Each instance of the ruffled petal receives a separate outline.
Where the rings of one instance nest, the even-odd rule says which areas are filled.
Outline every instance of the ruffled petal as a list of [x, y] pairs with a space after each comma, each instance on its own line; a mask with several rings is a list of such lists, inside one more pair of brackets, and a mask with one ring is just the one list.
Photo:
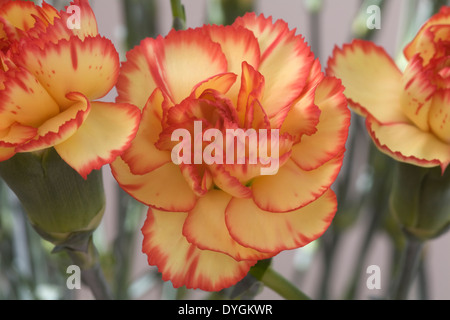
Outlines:
[[245, 60], [242, 64], [241, 81], [241, 86], [238, 95], [236, 107], [238, 116], [239, 122], [240, 127], [245, 127], [248, 122], [248, 110], [252, 105], [255, 100], [260, 100], [264, 93], [264, 87], [265, 81], [263, 76], [250, 65], [249, 65]]
[[28, 142], [21, 145], [16, 148], [16, 152], [28, 152], [41, 150], [61, 143], [71, 137], [81, 126], [89, 115], [92, 106], [85, 96], [79, 93], [69, 93], [66, 98], [72, 102], [72, 106], [68, 108], [64, 111], [49, 119], [42, 124], [38, 128], [36, 137]]
[[331, 185], [335, 180], [340, 170], [342, 163], [343, 155], [340, 155], [314, 170], [308, 171], [302, 170], [290, 159], [281, 167], [276, 175], [268, 176], [262, 176], [254, 179], [252, 186], [253, 198], [256, 205], [263, 210], [277, 213], [282, 212], [287, 212], [296, 210], [306, 205], [320, 197]]
[[368, 117], [366, 123], [369, 133], [373, 140], [380, 150], [397, 160], [424, 167], [432, 167], [440, 165], [443, 171], [450, 162], [450, 146], [436, 137], [431, 133], [422, 131], [415, 126], [408, 123], [395, 123], [386, 125], [378, 123], [375, 119]]
[[[450, 37], [450, 25], [434, 25], [422, 31], [420, 37], [416, 37], [411, 44], [415, 47], [406, 47], [405, 51], [408, 55], [407, 59], [410, 60], [414, 58], [415, 54], [419, 54], [419, 56], [423, 59], [424, 65], [428, 64], [432, 59], [439, 58], [447, 55], [447, 46], [449, 46], [445, 43]], [[416, 51], [414, 55], [414, 51]]]
[[319, 121], [320, 111], [319, 107], [314, 104], [316, 87], [323, 80], [324, 76], [321, 70], [320, 59], [316, 59], [311, 69], [310, 74], [303, 92], [300, 98], [291, 107], [287, 115], [282, 120], [282, 124], [280, 128], [281, 133], [286, 133], [290, 134], [295, 142], [299, 142], [303, 135], [309, 135], [313, 134], [317, 131], [316, 127]]
[[282, 20], [278, 20], [273, 23], [271, 17], [266, 18], [262, 15], [257, 16], [254, 12], [245, 14], [243, 17], [238, 17], [233, 24], [233, 26], [238, 27], [243, 27], [253, 32], [254, 36], [256, 37], [259, 44], [260, 49], [261, 59], [267, 57], [279, 43], [284, 36], [289, 32], [289, 28], [286, 22]]
[[400, 98], [403, 90], [402, 81], [402, 75], [395, 63], [389, 56], [382, 47], [377, 46], [371, 42], [359, 40], [354, 40], [352, 44], [346, 45], [341, 49], [336, 48], [331, 59], [329, 60], [327, 73], [342, 80], [342, 84], [346, 88], [344, 93], [352, 107], [356, 111], [364, 116], [371, 115], [379, 121], [383, 123], [398, 122], [404, 122], [408, 120], [402, 111]]
[[434, 55], [435, 49], [433, 44], [434, 36], [433, 32], [431, 32], [430, 27], [438, 25], [450, 25], [450, 12], [447, 10], [441, 10], [440, 12], [432, 16], [421, 28], [418, 32], [413, 40], [405, 47], [404, 52], [405, 57], [409, 60], [416, 54], [419, 53], [427, 64], [430, 59]]
[[11, 69], [5, 73], [5, 90], [0, 91], [0, 128], [3, 129], [8, 127], [15, 122], [19, 123], [26, 126], [36, 127], [40, 126], [43, 122], [59, 113], [59, 107], [53, 99], [41, 85], [33, 75], [27, 70], [21, 68], [17, 69]]
[[0, 15], [13, 26], [18, 29], [22, 31], [27, 31], [33, 27], [38, 19], [43, 19], [44, 22], [52, 21], [55, 16], [57, 15], [57, 11], [52, 7], [47, 4], [41, 7], [36, 5], [30, 1], [9, 1], [9, 2], [0, 7]]
[[149, 209], [146, 221], [142, 229], [144, 237], [142, 251], [147, 255], [149, 264], [157, 266], [159, 271], [162, 275], [162, 279], [166, 281], [170, 280], [175, 288], [183, 286], [187, 288], [199, 289], [207, 291], [218, 291], [235, 284], [245, 276], [256, 261], [243, 261], [239, 262], [225, 254], [208, 250], [201, 250], [197, 246], [190, 244], [182, 234], [183, 226], [188, 213], [170, 212], [163, 212], [153, 209]]
[[277, 253], [283, 250], [288, 250], [304, 246], [322, 235], [331, 223], [337, 209], [337, 205], [336, 196], [330, 188], [325, 194], [310, 204], [302, 208], [292, 212], [286, 213], [278, 213], [268, 212], [261, 209], [250, 199], [232, 199], [226, 210], [226, 224], [232, 237], [243, 246], [249, 247], [262, 252]]
[[281, 112], [286, 115], [290, 106], [300, 95], [304, 87], [314, 60], [314, 56], [302, 37], [295, 35], [295, 30], [290, 31], [288, 25], [280, 19], [273, 23], [271, 18], [266, 18], [262, 15], [257, 16], [253, 13], [248, 13], [244, 17], [236, 19], [234, 26], [242, 26], [252, 31], [255, 35], [259, 43], [261, 52], [261, 61], [258, 70], [265, 78], [265, 89], [264, 98], [261, 103], [269, 117], [279, 116]]
[[142, 41], [140, 46], [137, 46], [126, 53], [126, 61], [122, 63], [122, 64], [116, 86], [118, 94], [115, 102], [124, 103], [130, 103], [135, 105], [142, 110], [146, 104], [150, 96], [157, 87], [154, 79], [151, 73], [149, 63], [145, 56], [145, 47], [152, 44], [154, 40], [147, 38]]
[[[228, 63], [228, 72], [231, 72], [237, 75], [238, 79], [240, 79], [242, 70], [242, 63], [244, 62], [256, 69], [259, 67], [260, 59], [260, 51], [259, 44], [253, 32], [242, 27], [234, 26], [223, 26], [211, 25], [205, 27], [205, 31], [213, 41], [219, 43]], [[232, 101], [236, 106], [239, 89], [239, 82], [237, 82], [230, 90], [227, 95]]]
[[167, 102], [162, 93], [159, 89], [156, 89], [148, 101], [142, 113], [142, 118], [137, 135], [136, 136], [131, 143], [130, 147], [122, 154], [122, 158], [127, 162], [133, 174], [145, 174], [171, 161], [171, 156], [169, 151], [162, 151], [155, 147], [155, 143], [159, 140], [159, 136], [162, 131], [162, 127], [161, 123], [163, 116], [163, 112], [164, 106]]
[[187, 212], [193, 208], [197, 200], [197, 197], [183, 176], [178, 166], [170, 162], [144, 175], [135, 175], [131, 173], [128, 164], [119, 156], [111, 165], [112, 172], [115, 178], [121, 187], [132, 196], [139, 201], [152, 207], [167, 211]]
[[234, 177], [240, 181], [243, 185], [247, 185], [252, 179], [261, 175], [261, 168], [264, 166], [261, 164], [250, 164], [249, 159], [245, 159], [245, 163], [241, 164], [223, 164], [225, 170], [230, 173], [230, 175]]
[[183, 233], [188, 241], [201, 249], [215, 251], [230, 255], [232, 258], [239, 261], [244, 260], [257, 260], [269, 258], [271, 255], [257, 251], [253, 249], [244, 247], [235, 241], [230, 235], [225, 222], [225, 211], [232, 197], [228, 194], [219, 190], [211, 190], [203, 197], [199, 199], [194, 209], [189, 212], [183, 227]]
[[80, 28], [76, 28], [72, 29], [67, 28], [67, 22], [71, 17], [75, 13], [67, 12], [68, 7], [60, 13], [61, 19], [65, 24], [67, 29], [69, 29], [72, 33], [78, 37], [83, 40], [87, 37], [94, 37], [98, 35], [98, 28], [96, 18], [94, 13], [89, 3], [89, 0], [74, 0], [69, 4], [76, 6], [80, 9], [79, 20], [80, 18]]
[[213, 186], [213, 182], [211, 173], [202, 166], [190, 164], [181, 163], [179, 166], [182, 174], [189, 185], [195, 194], [200, 197], [204, 196]]
[[317, 168], [342, 152], [345, 148], [345, 144], [347, 140], [351, 114], [347, 106], [347, 101], [343, 93], [344, 88], [338, 79], [327, 77], [319, 84], [315, 93], [315, 103], [320, 109], [320, 119], [318, 124], [316, 133], [309, 136], [303, 136], [300, 142], [292, 147], [291, 159], [303, 170], [312, 170]]
[[404, 88], [401, 95], [401, 99], [402, 109], [405, 115], [417, 126], [424, 131], [428, 131], [429, 129], [428, 117], [433, 95], [436, 90], [436, 86], [431, 81], [428, 74], [424, 69], [422, 65], [422, 59], [417, 55], [408, 65], [405, 70], [402, 81]]
[[[305, 87], [306, 81], [309, 75], [309, 71], [314, 61], [314, 57], [310, 52], [309, 48], [302, 38], [292, 34], [281, 41], [267, 58], [262, 61], [258, 71], [265, 77], [265, 85], [264, 98], [260, 101], [270, 119], [280, 116], [280, 113], [286, 115], [289, 110], [290, 105], [297, 99]], [[274, 124], [272, 127], [280, 127]]]
[[207, 25], [204, 29], [211, 39], [213, 41], [220, 44], [222, 51], [226, 58], [228, 66], [227, 71], [240, 75], [242, 67], [242, 62], [244, 61], [256, 69], [258, 68], [260, 59], [260, 49], [259, 44], [253, 32], [242, 27], [233, 26], [229, 26]]
[[13, 147], [26, 142], [31, 139], [35, 137], [38, 131], [36, 128], [22, 125], [18, 123], [14, 123], [9, 128], [0, 131], [0, 146], [10, 148], [8, 147]]
[[432, 132], [443, 141], [448, 144], [450, 144], [450, 114], [448, 106], [450, 105], [450, 89], [444, 89], [440, 90], [433, 96], [432, 103], [429, 114], [429, 122]]
[[166, 38], [149, 39], [141, 43], [142, 49], [145, 56], [155, 83], [171, 100], [175, 104], [177, 104], [190, 95], [195, 86], [199, 83], [216, 75], [227, 72], [227, 62], [219, 44], [213, 42], [210, 38], [205, 35], [201, 29], [191, 29], [182, 31], [171, 31]]
[[205, 90], [214, 90], [222, 94], [226, 94], [235, 83], [237, 78], [237, 75], [233, 73], [223, 73], [225, 74], [220, 74], [212, 77], [199, 83], [199, 84], [195, 86], [191, 96], [195, 98], [199, 98]]
[[227, 171], [223, 165], [217, 164], [213, 164], [208, 166], [209, 169], [212, 175], [213, 181], [215, 185], [220, 189], [233, 196], [234, 197], [243, 198], [247, 198], [251, 197], [251, 189], [245, 186], [235, 177], [234, 177]]
[[309, 93], [304, 96], [290, 108], [289, 112], [287, 116], [284, 120], [282, 124], [280, 129], [281, 133], [286, 133], [290, 134], [295, 142], [299, 142], [305, 134], [308, 135], [314, 134], [317, 130], [317, 126], [321, 113], [321, 111], [318, 106], [314, 103], [315, 97], [315, 90], [311, 90]]
[[93, 170], [99, 169], [104, 165], [110, 163], [129, 146], [130, 142], [135, 136], [139, 126], [140, 112], [138, 108], [132, 105], [101, 102], [91, 102], [91, 112], [87, 118], [74, 135], [65, 141], [55, 146], [56, 150], [61, 157], [84, 178]]
[[91, 100], [101, 98], [107, 94], [113, 87], [117, 80], [120, 65], [118, 53], [110, 40], [97, 36], [96, 38], [88, 37], [83, 41], [76, 37], [73, 37], [68, 40], [61, 40], [56, 44], [47, 42], [42, 50], [37, 46], [30, 43], [24, 45], [21, 52], [14, 58], [19, 64], [30, 71], [57, 102], [60, 107], [64, 109], [70, 106], [72, 102], [66, 98], [66, 94], [70, 92], [79, 92], [83, 94]]
[[[28, 32], [33, 38], [36, 38], [35, 43], [39, 45], [42, 49], [46, 42], [51, 42], [56, 44], [58, 41], [63, 39], [68, 40], [74, 35], [83, 40], [87, 37], [94, 37], [98, 35], [98, 28], [96, 18], [88, 0], [75, 0], [70, 3], [70, 7], [76, 6], [77, 7], [76, 11], [69, 10], [69, 6], [54, 15], [49, 14], [47, 8], [45, 11], [49, 23], [38, 21], [33, 29]], [[79, 22], [79, 25], [72, 27], [70, 25], [75, 22]], [[50, 6], [44, 2], [42, 7]]]

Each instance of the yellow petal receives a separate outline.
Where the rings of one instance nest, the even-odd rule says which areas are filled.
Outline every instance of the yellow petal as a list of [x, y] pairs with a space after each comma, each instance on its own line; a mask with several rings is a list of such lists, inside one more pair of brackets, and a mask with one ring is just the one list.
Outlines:
[[440, 165], [443, 171], [450, 162], [450, 146], [436, 137], [431, 133], [422, 131], [415, 126], [408, 123], [396, 123], [384, 125], [379, 123], [372, 118], [369, 117], [366, 122], [370, 134], [373, 140], [381, 151], [400, 161], [424, 167], [432, 167]]
[[192, 91], [199, 83], [216, 75], [227, 72], [227, 62], [219, 44], [213, 42], [210, 38], [205, 35], [201, 29], [191, 29], [182, 31], [171, 31], [166, 38], [149, 39], [141, 44], [142, 48], [142, 52], [146, 57], [151, 74], [156, 84], [171, 100], [175, 104], [177, 104], [190, 95]]
[[218, 291], [235, 284], [245, 276], [256, 261], [243, 261], [239, 262], [227, 255], [218, 252], [207, 250], [202, 250], [193, 244], [190, 244], [182, 234], [183, 225], [187, 216], [187, 213], [173, 212], [163, 212], [153, 209], [149, 209], [146, 221], [142, 229], [144, 237], [142, 251], [147, 255], [149, 264], [157, 266], [163, 280], [172, 282], [173, 286], [177, 288], [183, 286], [187, 288], [199, 289], [207, 291]]
[[429, 129], [428, 117], [433, 95], [436, 89], [435, 85], [431, 81], [428, 72], [422, 67], [422, 60], [420, 57], [416, 56], [408, 65], [405, 70], [402, 80], [402, 84], [404, 87], [404, 91], [402, 92], [401, 99], [402, 109], [405, 115], [417, 126], [424, 131], [428, 131]]
[[261, 54], [261, 58], [266, 58], [272, 52], [273, 48], [277, 45], [281, 38], [283, 36], [289, 32], [289, 28], [286, 22], [282, 20], [278, 20], [273, 22], [271, 17], [266, 18], [262, 15], [257, 16], [255, 13], [247, 13], [242, 17], [238, 17], [232, 25], [236, 27], [239, 26], [252, 31], [256, 38], [259, 44]]
[[215, 251], [227, 254], [236, 260], [257, 260], [269, 258], [271, 255], [259, 252], [253, 249], [244, 247], [235, 241], [229, 234], [225, 221], [225, 211], [232, 197], [223, 191], [217, 190], [210, 190], [204, 197], [200, 198], [195, 207], [189, 213], [184, 224], [183, 233], [189, 242], [201, 249]]
[[212, 41], [219, 43], [226, 58], [228, 67], [227, 71], [235, 74], [240, 75], [242, 67], [242, 62], [245, 62], [254, 68], [257, 69], [259, 65], [260, 55], [260, 51], [259, 44], [255, 36], [251, 31], [241, 27], [231, 26], [224, 26], [210, 25], [205, 27], [205, 32], [208, 34]]
[[350, 44], [346, 45], [341, 49], [336, 48], [331, 59], [329, 60], [327, 73], [341, 80], [345, 89], [344, 93], [353, 109], [364, 116], [371, 115], [380, 122], [385, 123], [407, 121], [406, 116], [402, 113], [400, 97], [403, 90], [402, 81], [402, 75], [395, 63], [389, 56], [382, 47], [377, 46], [371, 42], [359, 40], [355, 40]]
[[317, 131], [316, 127], [319, 121], [320, 113], [321, 112], [318, 106], [316, 106], [314, 102], [317, 85], [321, 82], [324, 76], [321, 70], [319, 59], [316, 59], [311, 70], [307, 83], [301, 96], [291, 107], [287, 115], [282, 119], [282, 124], [280, 128], [281, 133], [286, 133], [290, 134], [295, 142], [299, 142], [304, 134], [311, 135]]
[[99, 169], [104, 165], [110, 163], [129, 146], [130, 142], [135, 136], [139, 126], [140, 112], [138, 108], [132, 105], [101, 102], [91, 102], [91, 110], [88, 117], [73, 135], [68, 139], [59, 144], [55, 145], [55, 149], [62, 158], [84, 178], [93, 170]]
[[304, 246], [322, 235], [330, 224], [335, 214], [337, 207], [336, 195], [329, 189], [325, 194], [310, 204], [302, 208], [292, 212], [286, 213], [275, 213], [261, 210], [251, 199], [232, 199], [226, 210], [226, 223], [232, 237], [242, 245], [263, 252], [277, 253], [283, 250], [288, 250]]
[[[75, 6], [79, 12], [69, 10], [69, 6], [54, 15], [46, 9], [45, 12], [46, 18], [50, 23], [45, 23], [38, 21], [33, 29], [28, 32], [32, 37], [38, 39], [33, 42], [43, 49], [46, 42], [51, 42], [56, 44], [61, 39], [69, 40], [73, 35], [83, 40], [87, 37], [94, 37], [98, 35], [97, 21], [88, 0], [75, 0], [71, 2], [70, 7]], [[72, 27], [69, 26], [78, 18], [79, 25]], [[44, 2], [43, 7], [50, 6]]]
[[128, 164], [119, 156], [111, 165], [112, 172], [119, 185], [127, 192], [136, 199], [141, 202], [152, 207], [168, 211], [186, 212], [192, 209], [197, 201], [197, 197], [189, 185], [184, 178], [178, 166], [170, 162], [144, 175], [135, 175], [131, 173]]
[[405, 57], [409, 60], [416, 54], [419, 53], [426, 63], [434, 56], [435, 50], [433, 45], [434, 41], [434, 35], [432, 31], [432, 27], [441, 25], [444, 26], [450, 24], [450, 12], [444, 5], [441, 11], [433, 16], [429, 19], [424, 24], [418, 32], [413, 40], [405, 47], [404, 52]]
[[350, 111], [347, 106], [347, 101], [343, 93], [344, 89], [339, 80], [327, 76], [318, 86], [315, 92], [315, 104], [319, 107], [321, 111], [316, 133], [307, 136], [303, 136], [300, 142], [292, 147], [291, 159], [300, 167], [305, 170], [312, 170], [317, 168], [344, 151], [347, 139], [351, 116]]
[[323, 194], [331, 185], [335, 180], [340, 170], [344, 156], [340, 155], [314, 170], [308, 171], [302, 170], [291, 160], [287, 161], [279, 170], [277, 174], [272, 176], [262, 176], [255, 179], [252, 185], [253, 199], [257, 206], [264, 210], [278, 213], [296, 210], [315, 200]]
[[135, 138], [131, 143], [130, 147], [122, 154], [122, 157], [128, 164], [132, 173], [137, 174], [145, 174], [171, 161], [171, 156], [169, 151], [162, 151], [155, 147], [155, 143], [159, 140], [159, 136], [162, 131], [162, 123], [164, 105], [168, 103], [159, 89], [156, 89], [148, 101], [143, 110], [138, 132]]
[[36, 128], [22, 125], [18, 123], [14, 123], [8, 128], [0, 131], [0, 145], [4, 147], [12, 147], [26, 142], [36, 136], [38, 130]]
[[118, 95], [115, 101], [122, 103], [131, 103], [133, 104], [142, 110], [147, 103], [150, 96], [156, 88], [155, 81], [150, 71], [150, 67], [146, 58], [144, 48], [147, 42], [153, 42], [150, 38], [143, 39], [140, 46], [137, 46], [126, 53], [127, 60], [121, 64], [120, 73], [116, 86]]
[[443, 141], [448, 144], [450, 143], [450, 113], [448, 107], [450, 104], [450, 89], [446, 89], [444, 90], [440, 90], [433, 96], [432, 103], [429, 114], [429, 122], [432, 132]]
[[[70, 12], [71, 11], [67, 12], [67, 8], [60, 13], [61, 17], [61, 21], [68, 31], [77, 36], [83, 40], [87, 37], [94, 37], [98, 35], [98, 28], [96, 19], [93, 11], [90, 5], [88, 0], [75, 0], [71, 2], [71, 5], [78, 7], [80, 11], [79, 14], [80, 24], [80, 28], [76, 28], [72, 29], [67, 28], [67, 21], [70, 21], [71, 17], [74, 13]], [[52, 32], [49, 30], [47, 30], [47, 32]], [[55, 21], [54, 25], [57, 23]]]
[[35, 24], [37, 19], [42, 19], [46, 22], [51, 22], [56, 15], [57, 17], [57, 12], [54, 8], [47, 4], [46, 4], [41, 7], [36, 5], [32, 2], [26, 1], [11, 1], [0, 7], [0, 15], [13, 26], [18, 29], [23, 31], [27, 31], [32, 28]]
[[59, 113], [59, 107], [53, 99], [32, 74], [27, 70], [21, 68], [17, 69], [11, 69], [5, 73], [6, 80], [4, 81], [5, 90], [0, 91], [0, 129], [8, 128], [12, 123], [16, 122], [26, 126], [36, 127], [40, 126], [43, 122]]
[[225, 168], [223, 165], [217, 164], [213, 164], [208, 166], [213, 178], [214, 184], [220, 189], [234, 197], [242, 198], [246, 198], [251, 197], [251, 189], [243, 185], [237, 178], [232, 176]]
[[68, 40], [61, 40], [56, 44], [47, 42], [42, 50], [38, 47], [30, 43], [23, 46], [22, 50], [15, 59], [19, 64], [30, 71], [57, 102], [63, 110], [71, 105], [71, 101], [66, 98], [66, 94], [70, 92], [80, 92], [91, 100], [101, 98], [107, 94], [112, 88], [116, 82], [119, 70], [119, 58], [118, 54], [110, 40], [99, 36], [95, 37], [88, 37], [83, 41], [76, 37], [73, 37]]
[[79, 128], [87, 118], [91, 110], [91, 104], [81, 93], [71, 93], [66, 96], [67, 98], [72, 101], [72, 105], [64, 111], [49, 119], [38, 127], [36, 138], [15, 148], [17, 152], [28, 152], [41, 150], [61, 143], [71, 137]]
[[[260, 51], [259, 44], [253, 33], [253, 32], [242, 27], [232, 26], [222, 26], [212, 25], [205, 28], [206, 33], [210, 36], [211, 40], [220, 44], [222, 51], [226, 57], [228, 68], [227, 70], [237, 75], [238, 79], [241, 79], [242, 63], [244, 62], [256, 69], [258, 68], [260, 59]], [[237, 103], [237, 98], [239, 90], [239, 80], [230, 90], [227, 95], [232, 101], [235, 106]]]
[[233, 73], [226, 73], [222, 74], [219, 74], [199, 83], [193, 90], [192, 97], [199, 98], [205, 90], [211, 89], [223, 94], [226, 94], [235, 83], [236, 81], [237, 75]]
[[300, 95], [305, 85], [314, 60], [314, 57], [303, 38], [295, 35], [295, 30], [290, 31], [287, 24], [281, 20], [277, 20], [274, 24], [271, 18], [265, 18], [263, 15], [257, 16], [253, 13], [248, 13], [244, 17], [236, 19], [235, 26], [242, 26], [252, 31], [255, 35], [260, 45], [261, 57], [261, 61], [258, 70], [263, 76], [265, 80], [265, 89], [264, 98], [260, 101], [269, 118], [277, 117], [281, 111], [286, 115], [290, 106]]
[[179, 167], [183, 176], [195, 194], [200, 197], [204, 196], [213, 186], [212, 176], [209, 170], [206, 170], [203, 165], [188, 164], [180, 163]]
[[264, 93], [264, 77], [250, 65], [246, 62], [242, 62], [241, 82], [241, 86], [237, 98], [236, 107], [239, 120], [240, 127], [245, 127], [250, 121], [250, 125], [253, 120], [249, 121], [248, 116], [248, 110], [252, 105], [254, 101], [262, 98]]
[[122, 64], [116, 86], [118, 94], [116, 101], [120, 103], [130, 103], [135, 105], [142, 110], [145, 106], [150, 96], [157, 87], [154, 79], [151, 73], [149, 64], [145, 54], [144, 48], [148, 45], [152, 45], [154, 39], [147, 38], [142, 41], [140, 46], [137, 46], [126, 53], [126, 61], [122, 63]]

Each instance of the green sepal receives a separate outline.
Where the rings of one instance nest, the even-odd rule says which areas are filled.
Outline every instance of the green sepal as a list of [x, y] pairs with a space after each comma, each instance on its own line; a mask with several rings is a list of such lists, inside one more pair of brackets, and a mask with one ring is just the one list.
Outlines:
[[441, 167], [425, 168], [403, 163], [398, 163], [396, 168], [393, 186], [390, 199], [391, 210], [403, 229], [409, 234], [420, 240], [426, 240], [435, 238], [442, 234], [450, 228], [450, 169], [442, 173]]
[[105, 207], [105, 199], [102, 174], [100, 170], [95, 170], [84, 179], [60, 157], [53, 147], [40, 152], [19, 153], [10, 159], [0, 163], [0, 175], [16, 195], [21, 203], [32, 226], [43, 238], [54, 244], [56, 252], [64, 247], [75, 249], [87, 250], [88, 241], [93, 231], [97, 228], [101, 221]]

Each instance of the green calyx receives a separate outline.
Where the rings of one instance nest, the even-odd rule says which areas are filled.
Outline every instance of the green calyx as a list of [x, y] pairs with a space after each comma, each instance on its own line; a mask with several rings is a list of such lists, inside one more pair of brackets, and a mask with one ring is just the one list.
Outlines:
[[395, 174], [393, 188], [391, 194], [390, 203], [393, 214], [407, 233], [421, 240], [427, 240], [438, 237], [449, 229], [450, 225], [450, 169], [442, 173], [440, 167], [426, 168], [416, 166], [403, 163], [398, 163]]
[[59, 156], [54, 148], [50, 148], [38, 153], [20, 153], [6, 161], [0, 162], [0, 175], [19, 199], [25, 211], [30, 222], [38, 233], [45, 239], [54, 244], [56, 251], [65, 248], [81, 251], [87, 250], [90, 237], [101, 221], [105, 206], [105, 198], [101, 171], [93, 171], [85, 180]]

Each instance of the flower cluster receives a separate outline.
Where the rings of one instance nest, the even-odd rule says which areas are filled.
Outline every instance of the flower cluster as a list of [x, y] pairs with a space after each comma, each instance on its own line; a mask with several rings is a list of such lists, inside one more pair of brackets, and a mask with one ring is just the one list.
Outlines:
[[[143, 233], [142, 251], [147, 255], [149, 264], [157, 267], [164, 280], [170, 280], [173, 286], [218, 291], [233, 285], [245, 277], [258, 261], [272, 258], [283, 251], [299, 248], [319, 238], [329, 227], [337, 211], [337, 198], [332, 188], [343, 163], [351, 116], [347, 104], [365, 118], [368, 131], [378, 148], [398, 161], [389, 197], [390, 209], [410, 240], [422, 242], [446, 232], [450, 226], [449, 204], [450, 158], [450, 7], [445, 7], [427, 21], [403, 51], [408, 65], [402, 71], [383, 48], [369, 41], [357, 40], [334, 50], [325, 73], [304, 39], [282, 21], [248, 12], [228, 26], [206, 25], [193, 29], [170, 31], [166, 37], [147, 38], [128, 52], [122, 66], [113, 43], [99, 34], [95, 15], [87, 0], [74, 0], [66, 10], [58, 10], [44, 2], [0, 0], [0, 176], [17, 195], [32, 225], [41, 236], [54, 244], [56, 250], [68, 250], [71, 259], [85, 269], [97, 270], [98, 261], [91, 235], [102, 220], [105, 203], [101, 168], [107, 163], [121, 188], [148, 207]], [[397, 296], [401, 298], [414, 272], [403, 271]], [[116, 86], [116, 102], [105, 102], [105, 97]], [[73, 6], [79, 10], [77, 24], [70, 24]], [[408, 254], [408, 259], [421, 253], [419, 246]]]
[[[118, 95], [117, 102], [134, 104], [142, 110], [142, 121], [136, 137], [126, 151], [111, 164], [113, 173], [120, 186], [138, 200], [150, 206], [146, 222], [142, 229], [144, 236], [143, 252], [147, 253], [149, 263], [158, 267], [165, 280], [171, 280], [173, 285], [215, 291], [228, 287], [244, 277], [258, 260], [272, 257], [285, 250], [301, 247], [318, 238], [329, 226], [336, 211], [336, 196], [330, 188], [341, 168], [350, 119], [350, 114], [340, 81], [321, 72], [321, 65], [302, 38], [284, 22], [249, 13], [229, 26], [204, 26], [200, 28], [170, 32], [166, 37], [148, 38], [128, 53], [117, 83]], [[276, 161], [278, 168], [265, 175], [261, 169], [267, 168], [269, 160]], [[248, 133], [231, 141], [222, 141], [231, 132]], [[180, 129], [190, 134], [181, 142], [182, 150], [177, 149]], [[260, 144], [252, 150], [250, 132]], [[207, 159], [195, 158], [202, 154], [211, 156]], [[182, 158], [181, 163], [173, 160]]]
[[114, 86], [118, 77], [120, 65], [119, 57], [112, 43], [98, 34], [97, 23], [93, 12], [87, 0], [76, 0], [71, 4], [80, 7], [80, 29], [71, 29], [66, 26], [70, 15], [66, 12], [57, 10], [44, 2], [42, 7], [28, 1], [2, 1], [0, 11], [0, 160], [3, 161], [12, 157], [17, 153], [38, 151], [54, 147], [61, 158], [85, 178], [91, 171], [109, 163], [129, 145], [137, 130], [140, 118], [140, 111], [131, 104], [102, 102], [97, 100], [105, 96]]
[[400, 161], [423, 167], [431, 167], [440, 166], [443, 172], [450, 162], [450, 111], [448, 107], [450, 99], [450, 25], [450, 9], [444, 6], [441, 11], [428, 20], [422, 27], [411, 43], [406, 46], [404, 53], [408, 63], [404, 71], [400, 70], [384, 49], [368, 41], [356, 40], [340, 49], [336, 48], [328, 66], [328, 73], [341, 79], [345, 88], [345, 94], [354, 110], [365, 117], [367, 128], [373, 140], [380, 150]]

